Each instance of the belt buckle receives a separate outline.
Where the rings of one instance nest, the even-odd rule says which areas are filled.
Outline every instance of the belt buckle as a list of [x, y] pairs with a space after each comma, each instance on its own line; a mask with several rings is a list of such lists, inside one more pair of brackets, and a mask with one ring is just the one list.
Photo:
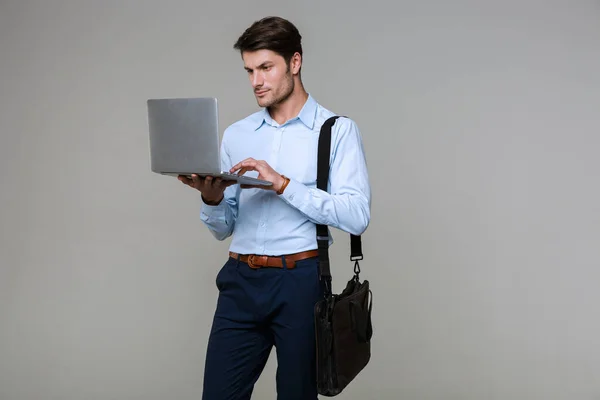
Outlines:
[[259, 267], [254, 264], [255, 256], [256, 255], [249, 255], [248, 260], [248, 262], [247, 262], [250, 268], [254, 269], [258, 269]]

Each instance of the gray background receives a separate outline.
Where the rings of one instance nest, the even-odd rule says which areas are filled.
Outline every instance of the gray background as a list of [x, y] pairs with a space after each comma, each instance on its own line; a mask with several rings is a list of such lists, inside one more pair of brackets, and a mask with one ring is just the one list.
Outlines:
[[[225, 260], [228, 242], [216, 242], [199, 220], [199, 195], [173, 178], [154, 175], [149, 170], [145, 99], [153, 97], [218, 96], [221, 108], [220, 129], [257, 109], [239, 54], [231, 48], [236, 38], [254, 19], [273, 14], [290, 18], [302, 31], [306, 53], [303, 74], [308, 91], [327, 108], [354, 118], [363, 132], [373, 187], [372, 223], [364, 237], [363, 276], [373, 284], [375, 331], [372, 362], [339, 399], [462, 399], [467, 400], [600, 399], [600, 320], [599, 316], [600, 190], [598, 186], [600, 131], [600, 4], [595, 1], [432, 1], [218, 2], [182, 1], [0, 1], [0, 227], [0, 400], [100, 399], [199, 399], [205, 348], [216, 297], [215, 274]], [[336, 291], [352, 275], [347, 234], [334, 230], [337, 242], [332, 251]], [[275, 399], [273, 356], [256, 388], [256, 399]]]

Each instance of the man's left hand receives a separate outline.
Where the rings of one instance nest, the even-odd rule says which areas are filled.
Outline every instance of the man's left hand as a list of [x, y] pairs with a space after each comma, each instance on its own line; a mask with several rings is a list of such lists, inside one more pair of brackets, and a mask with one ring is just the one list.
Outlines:
[[229, 172], [235, 174], [237, 170], [237, 175], [242, 175], [248, 171], [256, 171], [260, 174], [256, 178], [274, 183], [270, 186], [258, 185], [239, 185], [243, 188], [259, 188], [277, 191], [282, 187], [285, 181], [282, 175], [278, 173], [264, 160], [256, 160], [252, 158], [247, 158], [232, 167]]

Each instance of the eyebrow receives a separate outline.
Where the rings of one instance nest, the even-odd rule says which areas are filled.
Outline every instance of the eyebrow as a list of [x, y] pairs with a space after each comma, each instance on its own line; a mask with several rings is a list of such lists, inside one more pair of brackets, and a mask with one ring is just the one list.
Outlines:
[[[256, 68], [259, 69], [263, 68], [270, 64], [274, 64], [273, 63], [272, 61], [266, 61], [262, 63]], [[252, 69], [246, 66], [243, 68], [248, 71], [251, 71]]]

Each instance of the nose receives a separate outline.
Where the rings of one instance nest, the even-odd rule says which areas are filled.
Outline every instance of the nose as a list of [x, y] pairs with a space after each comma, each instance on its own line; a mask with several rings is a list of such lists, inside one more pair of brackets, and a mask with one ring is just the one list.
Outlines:
[[252, 84], [253, 88], [256, 88], [262, 86], [263, 82], [263, 81], [262, 77], [260, 73], [254, 73], [252, 76]]

